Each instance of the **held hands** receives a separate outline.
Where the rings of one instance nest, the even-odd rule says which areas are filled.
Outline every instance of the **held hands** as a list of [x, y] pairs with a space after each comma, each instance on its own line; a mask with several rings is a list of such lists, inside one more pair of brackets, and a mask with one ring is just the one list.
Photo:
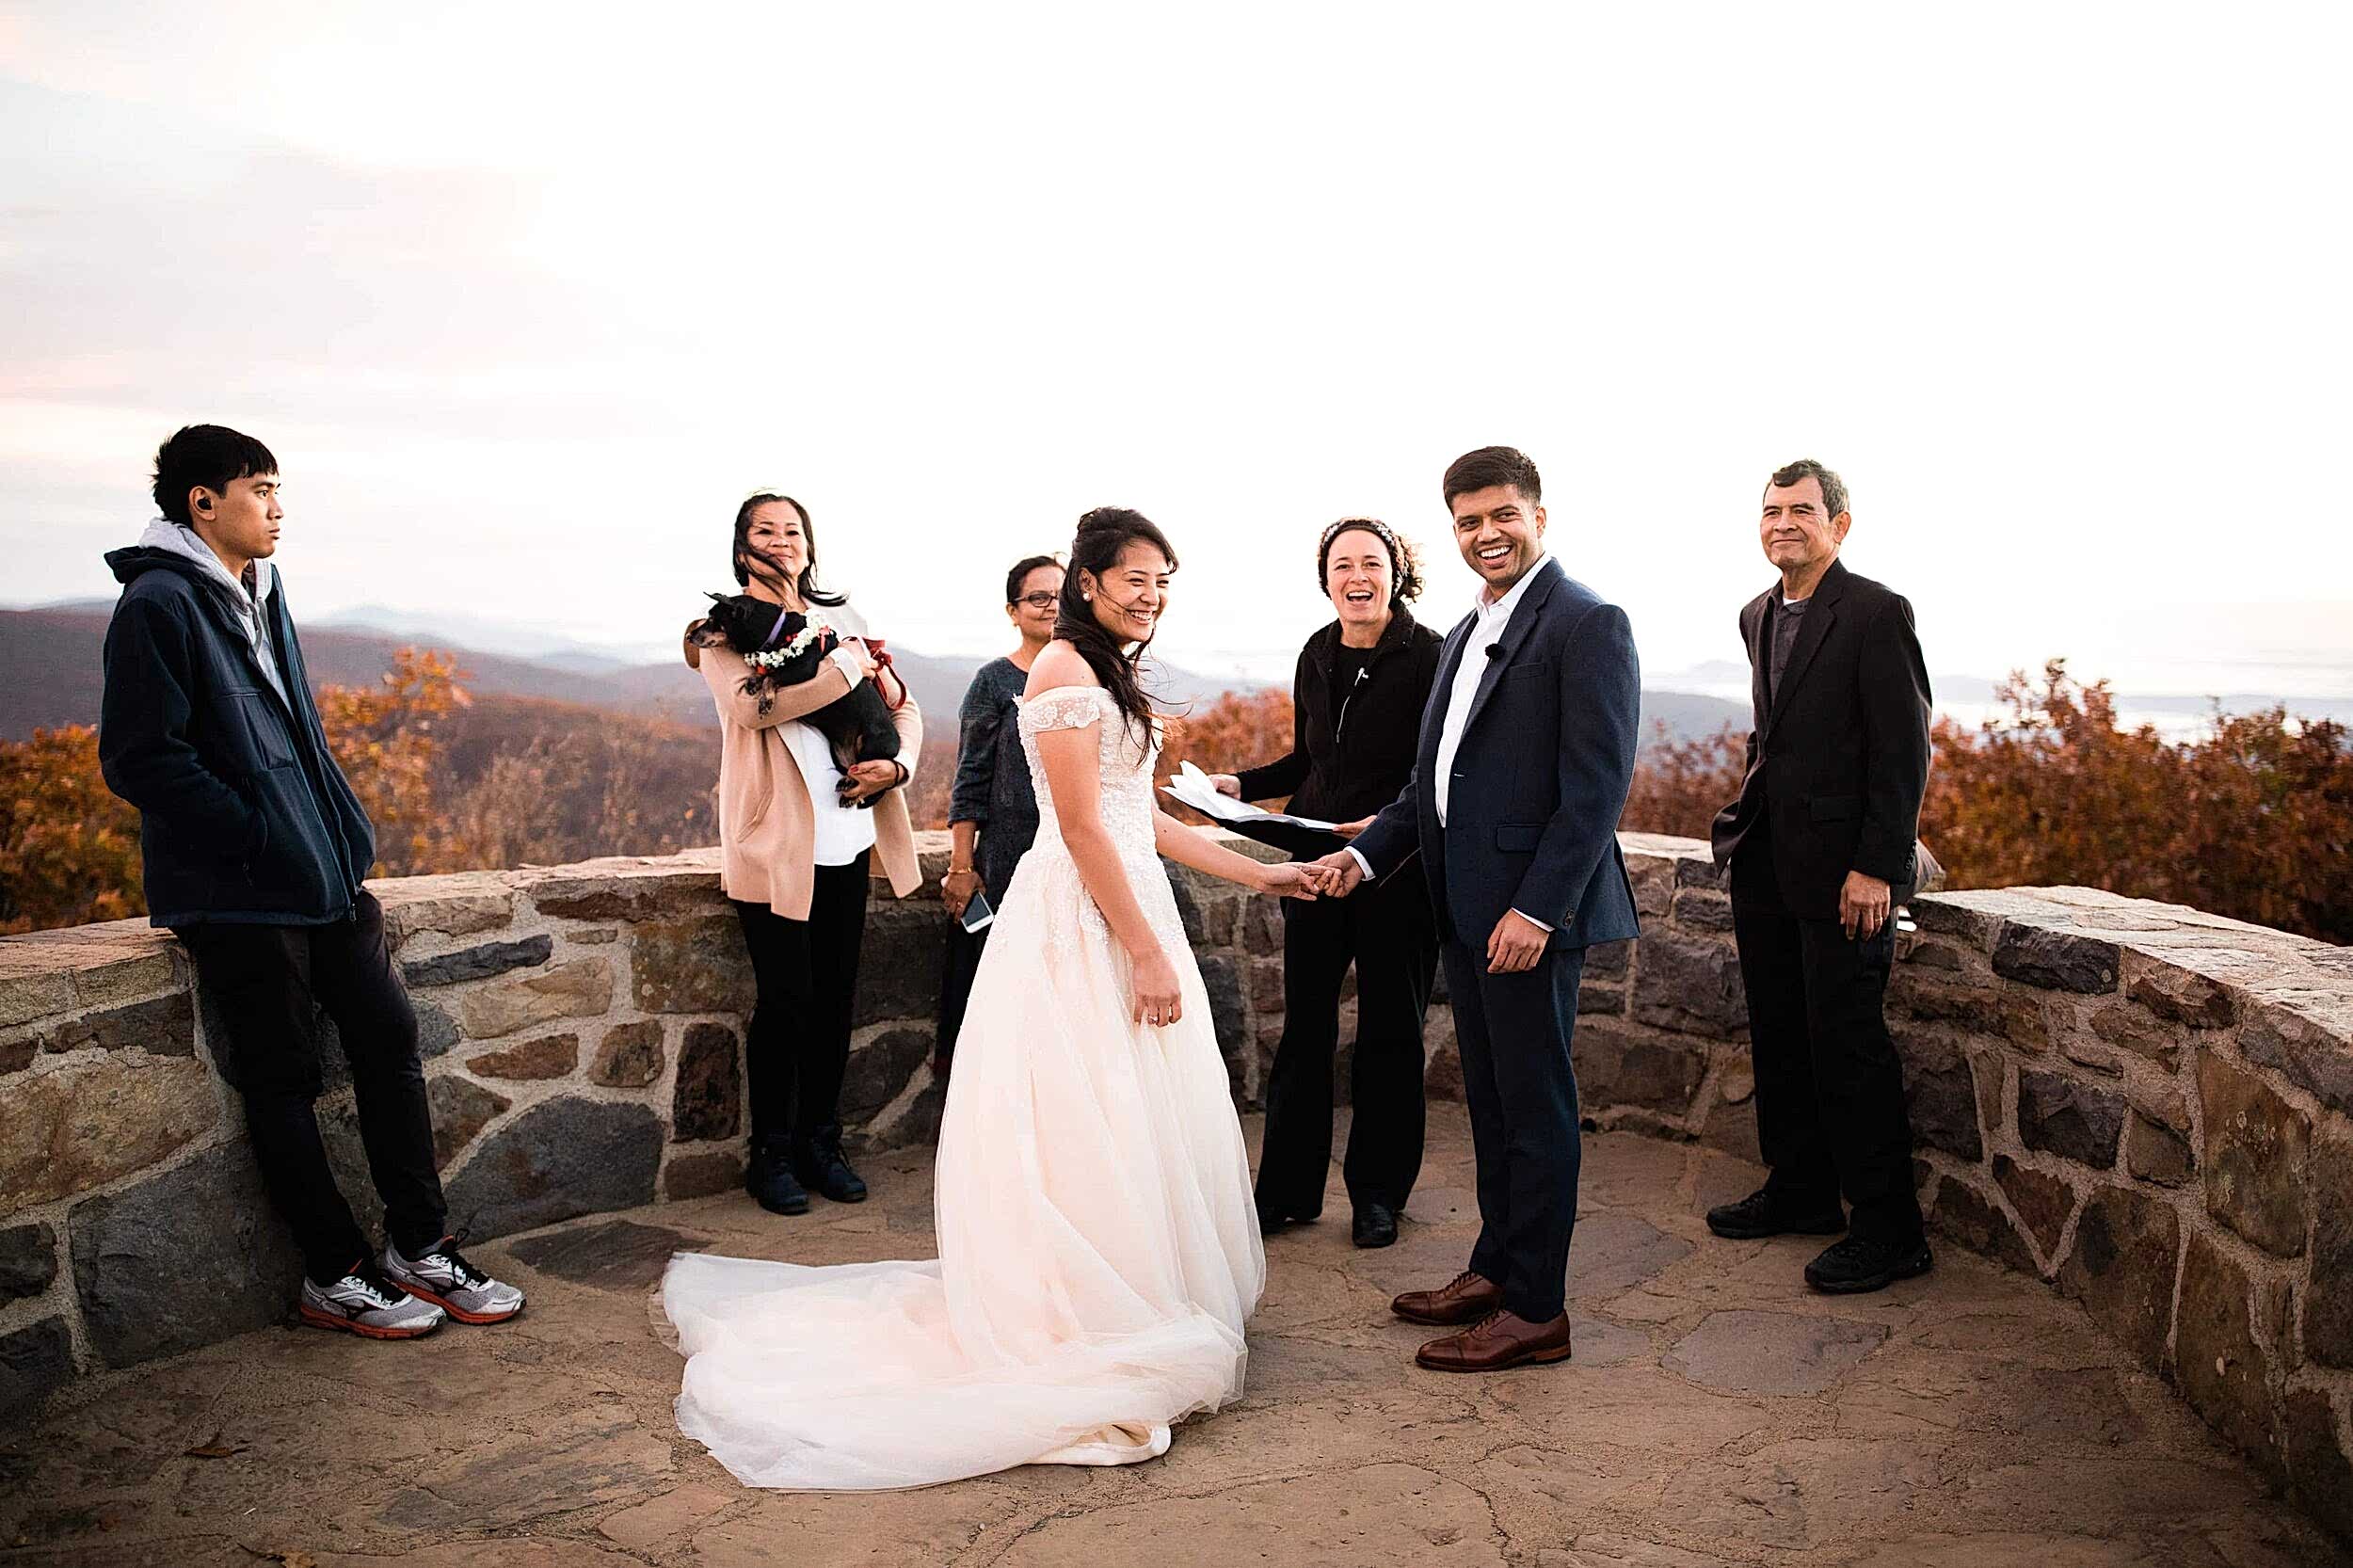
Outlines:
[[1487, 949], [1490, 974], [1517, 973], [1531, 969], [1542, 956], [1549, 939], [1549, 934], [1514, 911], [1507, 910], [1491, 935]]
[[1353, 854], [1343, 850], [1304, 864], [1305, 868], [1321, 874], [1321, 889], [1326, 896], [1344, 897], [1353, 893], [1366, 880], [1363, 867]]
[[1265, 866], [1257, 882], [1257, 890], [1264, 893], [1311, 902], [1320, 896], [1326, 880], [1325, 874], [1314, 863], [1286, 863]]
[[1156, 945], [1150, 952], [1135, 960], [1132, 976], [1134, 1001], [1131, 1016], [1133, 1021], [1161, 1028], [1176, 1023], [1182, 1016], [1181, 988], [1176, 972], [1164, 952]]
[[1890, 883], [1859, 871], [1849, 871], [1841, 888], [1839, 904], [1839, 920], [1849, 940], [1867, 940], [1875, 936], [1889, 918], [1893, 902]]

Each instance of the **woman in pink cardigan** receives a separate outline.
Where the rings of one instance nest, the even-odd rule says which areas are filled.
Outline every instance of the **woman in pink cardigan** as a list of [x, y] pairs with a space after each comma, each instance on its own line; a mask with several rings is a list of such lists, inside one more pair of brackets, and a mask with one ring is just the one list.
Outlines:
[[788, 1215], [807, 1211], [811, 1187], [837, 1203], [863, 1200], [867, 1188], [843, 1157], [839, 1116], [872, 862], [877, 856], [896, 897], [914, 893], [921, 880], [904, 792], [921, 745], [920, 712], [904, 693], [891, 718], [900, 739], [898, 758], [838, 764], [832, 744], [807, 718], [878, 674], [860, 623], [840, 598], [817, 586], [815, 541], [807, 509], [787, 496], [760, 491], [740, 506], [734, 525], [733, 571], [744, 594], [834, 629], [844, 640], [815, 674], [794, 685], [747, 690], [754, 668], [739, 651], [690, 626], [685, 655], [712, 691], [723, 731], [718, 797], [724, 891], [738, 914], [755, 972], [759, 996], [746, 1035], [751, 1149], [745, 1189], [764, 1208]]

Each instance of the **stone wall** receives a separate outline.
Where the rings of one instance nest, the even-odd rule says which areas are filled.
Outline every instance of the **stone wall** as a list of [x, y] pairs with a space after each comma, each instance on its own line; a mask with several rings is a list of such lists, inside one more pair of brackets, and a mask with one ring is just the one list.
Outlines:
[[[2080, 888], [1930, 894], [1912, 905], [1916, 930], [1900, 932], [1887, 1014], [1904, 1063], [1923, 1208], [1940, 1237], [2052, 1282], [2180, 1393], [2214, 1428], [2341, 1533], [2353, 1533], [2353, 951], [2201, 913]], [[1624, 836], [1645, 932], [1639, 943], [1590, 954], [1575, 1055], [1586, 1115], [1598, 1125], [1700, 1140], [1754, 1159], [1754, 1086], [1725, 882], [1698, 841]]]
[[[734, 918], [719, 895], [715, 851], [500, 873], [468, 873], [374, 883], [419, 1021], [437, 1148], [453, 1223], [491, 1238], [582, 1214], [712, 1193], [739, 1182], [744, 1168], [744, 1026], [754, 988]], [[165, 1355], [283, 1318], [293, 1297], [299, 1263], [262, 1195], [232, 1086], [235, 1064], [177, 939], [136, 920], [0, 939], [0, 1413], [22, 1405], [68, 1378]], [[925, 893], [896, 902], [877, 884], [865, 943], [842, 1110], [858, 1150], [931, 1141], [945, 1095], [929, 1069], [946, 921], [935, 893], [948, 853], [943, 833], [925, 839]], [[1239, 1099], [1257, 1095], [1260, 1040], [1281, 1009], [1279, 960], [1279, 923], [1271, 902], [1180, 871], [1178, 892], [1201, 961]], [[328, 1045], [320, 1120], [332, 1162], [363, 1226], [380, 1225], [340, 1048]]]
[[[2324, 1519], [2353, 1528], [2353, 952], [2180, 908], [2064, 888], [1924, 896], [1900, 944], [1889, 1011], [1907, 1066], [1924, 1206], [1942, 1237], [2052, 1281]], [[723, 1191], [741, 1177], [744, 1023], [752, 983], [710, 852], [529, 871], [408, 879], [376, 885], [419, 1016], [440, 1159], [455, 1222], [492, 1237], [573, 1216]], [[123, 922], [0, 940], [0, 1410], [68, 1378], [169, 1353], [283, 1317], [297, 1266], [260, 1194], [209, 1011], [192, 997], [186, 957], [168, 935]], [[1701, 1141], [1754, 1158], [1753, 1083], [1723, 882], [1696, 841], [1625, 836], [1646, 936], [1589, 954], [1576, 1053], [1586, 1116], [1597, 1125]], [[934, 898], [872, 904], [843, 1110], [863, 1150], [930, 1141], [944, 1096], [928, 1067], [945, 917]], [[1281, 1025], [1280, 914], [1273, 902], [1180, 870], [1175, 879], [1239, 1103], [1256, 1104]], [[363, 1224], [377, 1218], [339, 1052], [330, 1048], [322, 1119], [330, 1152]], [[1460, 1094], [1450, 1019], [1439, 1005], [1429, 1027], [1433, 1093]], [[927, 876], [945, 868], [945, 837], [924, 843]]]

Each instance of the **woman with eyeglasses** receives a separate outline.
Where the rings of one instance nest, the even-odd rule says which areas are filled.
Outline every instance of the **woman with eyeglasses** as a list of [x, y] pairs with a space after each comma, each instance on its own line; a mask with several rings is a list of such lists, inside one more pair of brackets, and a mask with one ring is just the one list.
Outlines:
[[[1417, 868], [1347, 898], [1284, 904], [1286, 1017], [1266, 1093], [1266, 1120], [1255, 1197], [1265, 1232], [1321, 1216], [1332, 1150], [1334, 1074], [1342, 984], [1353, 962], [1357, 979], [1357, 1021], [1351, 1073], [1353, 1118], [1342, 1175], [1353, 1208], [1353, 1240], [1358, 1247], [1389, 1246], [1421, 1163], [1424, 1138], [1423, 1020], [1433, 984], [1438, 947], [1433, 909]], [[1443, 637], [1416, 622], [1406, 607], [1422, 587], [1412, 547], [1378, 520], [1356, 518], [1325, 528], [1317, 550], [1318, 581], [1337, 616], [1308, 638], [1294, 677], [1294, 743], [1289, 754], [1257, 768], [1213, 777], [1221, 792], [1244, 800], [1289, 795], [1291, 813], [1341, 823], [1342, 837], [1353, 837], [1399, 794], [1415, 762], [1419, 722], [1437, 671]]]
[[1039, 819], [1032, 785], [1014, 717], [1032, 665], [1052, 638], [1064, 571], [1054, 556], [1040, 554], [1016, 562], [1007, 574], [1005, 613], [1019, 641], [1013, 651], [980, 667], [962, 701], [958, 758], [950, 808], [952, 848], [941, 895], [951, 916], [935, 1049], [935, 1072], [947, 1074], [987, 932], [967, 930], [963, 921], [976, 891], [992, 910], [1001, 904], [1016, 866], [1032, 843]]

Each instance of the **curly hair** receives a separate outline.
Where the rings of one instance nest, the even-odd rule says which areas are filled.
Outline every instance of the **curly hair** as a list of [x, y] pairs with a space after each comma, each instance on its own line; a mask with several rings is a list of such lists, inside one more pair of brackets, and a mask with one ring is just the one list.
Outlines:
[[1340, 519], [1323, 529], [1317, 551], [1317, 583], [1320, 592], [1329, 593], [1327, 583], [1330, 552], [1337, 536], [1353, 529], [1370, 532], [1384, 543], [1391, 559], [1393, 589], [1390, 601], [1391, 609], [1401, 608], [1417, 599], [1424, 586], [1417, 548], [1382, 520], [1365, 516]]

